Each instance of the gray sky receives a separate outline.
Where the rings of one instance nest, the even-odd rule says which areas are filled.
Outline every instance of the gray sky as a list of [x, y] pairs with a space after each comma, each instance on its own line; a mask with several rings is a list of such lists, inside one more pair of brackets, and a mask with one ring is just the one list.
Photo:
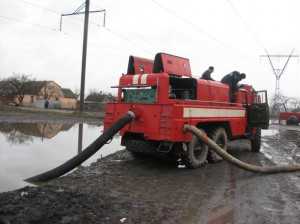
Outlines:
[[[106, 29], [101, 27], [103, 15], [90, 15], [90, 24], [87, 62], [86, 93], [91, 89], [98, 89], [115, 92], [109, 87], [116, 84], [122, 72], [126, 72], [129, 55], [135, 55], [154, 59], [156, 52], [164, 52], [190, 58], [193, 75], [198, 78], [209, 65], [215, 66], [214, 78], [218, 80], [231, 71], [236, 70], [246, 73], [247, 79], [243, 82], [251, 84], [257, 89], [267, 89], [270, 93], [274, 92], [275, 80], [267, 59], [260, 59], [259, 55], [264, 54], [264, 48], [268, 49], [269, 53], [280, 53], [287, 54], [295, 47], [295, 53], [299, 53], [300, 35], [299, 27], [300, 16], [299, 12], [300, 4], [299, 0], [204, 0], [196, 1], [162, 0], [91, 0], [91, 9], [107, 9]], [[74, 89], [80, 86], [83, 16], [65, 18], [63, 22], [63, 32], [58, 31], [60, 14], [74, 11], [84, 0], [0, 0], [0, 78], [11, 76], [13, 72], [30, 74], [34, 77], [41, 80], [54, 80], [64, 87]], [[293, 59], [289, 65], [281, 80], [281, 91], [287, 96], [299, 96], [299, 90], [300, 78], [299, 74], [300, 66], [299, 60]], [[280, 68], [285, 63], [282, 59], [273, 61]]]

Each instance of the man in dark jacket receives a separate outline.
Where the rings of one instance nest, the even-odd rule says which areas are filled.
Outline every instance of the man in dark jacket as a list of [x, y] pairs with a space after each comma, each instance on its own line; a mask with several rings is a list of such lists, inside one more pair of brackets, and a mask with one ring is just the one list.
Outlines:
[[207, 70], [202, 74], [201, 79], [210, 80], [215, 80], [211, 78], [211, 75], [214, 70], [214, 68], [215, 67], [211, 66], [207, 69], [209, 70]]
[[234, 94], [235, 92], [238, 88], [238, 82], [247, 77], [246, 76], [246, 75], [237, 71], [234, 71], [226, 75], [222, 78], [221, 82], [228, 85], [229, 87], [230, 102], [234, 102]]

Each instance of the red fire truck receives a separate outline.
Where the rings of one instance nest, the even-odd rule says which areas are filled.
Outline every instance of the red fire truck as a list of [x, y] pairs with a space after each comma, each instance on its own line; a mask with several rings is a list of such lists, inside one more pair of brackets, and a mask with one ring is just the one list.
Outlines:
[[300, 122], [300, 112], [281, 112], [279, 115], [279, 123], [281, 124], [294, 125], [298, 125]]
[[125, 113], [130, 110], [135, 113], [136, 119], [120, 131], [122, 138], [121, 144], [136, 156], [145, 155], [155, 155], [164, 156], [183, 162], [188, 168], [198, 168], [208, 160], [214, 162], [220, 160], [219, 156], [208, 150], [207, 146], [190, 134], [183, 131], [184, 124], [195, 125], [203, 130], [226, 151], [228, 140], [246, 138], [251, 140], [252, 150], [257, 153], [260, 149], [261, 128], [266, 129], [269, 124], [269, 111], [266, 91], [255, 91], [251, 85], [243, 84], [234, 92], [234, 101], [230, 103], [230, 87], [222, 82], [199, 79], [192, 77], [189, 59], [162, 53], [158, 53], [153, 60], [146, 59], [130, 56], [127, 73], [121, 76], [118, 85], [113, 87], [118, 89], [118, 96], [116, 102], [107, 103], [104, 124], [105, 129], [109, 127]]

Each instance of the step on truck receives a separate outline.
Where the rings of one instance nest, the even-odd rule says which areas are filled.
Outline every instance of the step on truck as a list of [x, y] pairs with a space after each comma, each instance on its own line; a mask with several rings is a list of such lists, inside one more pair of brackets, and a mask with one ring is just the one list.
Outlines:
[[133, 111], [137, 117], [134, 121], [122, 128], [120, 132], [122, 145], [135, 156], [160, 156], [181, 162], [188, 168], [198, 168], [208, 161], [217, 162], [222, 158], [207, 148], [209, 147], [191, 134], [183, 131], [184, 124], [194, 125], [206, 132], [207, 135], [226, 151], [228, 141], [236, 139], [250, 139], [252, 152], [259, 152], [261, 143], [261, 129], [267, 129], [269, 124], [269, 110], [266, 91], [257, 91], [250, 85], [241, 83], [234, 93], [233, 101], [230, 95], [230, 87], [226, 84], [219, 82], [192, 77], [189, 59], [162, 53], [158, 53], [153, 60], [130, 56], [128, 66], [127, 73], [121, 75], [118, 85], [112, 87], [118, 89], [118, 95], [115, 102], [108, 103], [105, 110], [104, 129], [109, 127], [128, 111]]

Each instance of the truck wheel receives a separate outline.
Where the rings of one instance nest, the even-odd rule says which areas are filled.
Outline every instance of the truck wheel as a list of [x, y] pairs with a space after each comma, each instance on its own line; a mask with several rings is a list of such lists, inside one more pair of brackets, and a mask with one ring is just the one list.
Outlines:
[[[226, 131], [224, 128], [217, 128], [215, 129], [214, 129], [209, 133], [209, 137], [224, 150], [227, 151], [227, 147], [228, 139]], [[223, 160], [218, 154], [211, 150], [209, 150], [208, 155], [208, 161], [212, 163], [215, 163], [219, 161]]]
[[183, 162], [185, 166], [191, 169], [199, 168], [200, 167], [207, 162], [208, 146], [201, 141], [195, 136], [193, 135], [191, 142], [189, 143], [182, 159]]
[[297, 117], [293, 115], [291, 116], [289, 116], [286, 122], [287, 125], [298, 125], [299, 123], [299, 121]]
[[252, 136], [251, 141], [251, 151], [254, 152], [260, 152], [261, 142], [261, 128], [257, 128], [255, 134]]

